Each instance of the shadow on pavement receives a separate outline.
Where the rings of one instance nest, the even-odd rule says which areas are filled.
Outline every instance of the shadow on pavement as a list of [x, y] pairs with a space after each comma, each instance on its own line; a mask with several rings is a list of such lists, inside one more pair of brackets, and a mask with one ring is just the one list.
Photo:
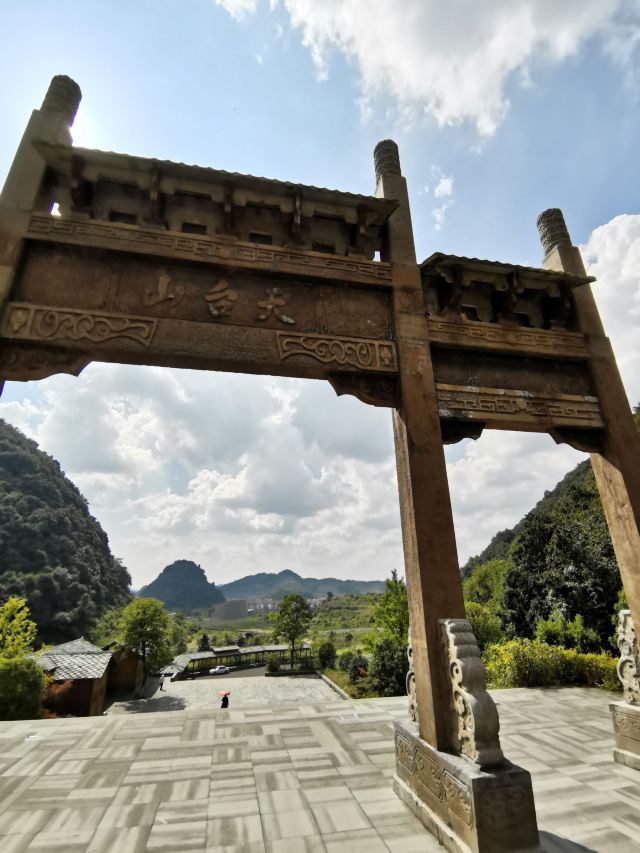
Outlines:
[[187, 706], [186, 700], [178, 695], [157, 695], [150, 699], [134, 699], [118, 702], [118, 710], [114, 713], [138, 713], [164, 711], [171, 711], [184, 710]]
[[541, 847], [545, 853], [597, 853], [597, 851], [552, 833], [540, 830], [539, 834]]

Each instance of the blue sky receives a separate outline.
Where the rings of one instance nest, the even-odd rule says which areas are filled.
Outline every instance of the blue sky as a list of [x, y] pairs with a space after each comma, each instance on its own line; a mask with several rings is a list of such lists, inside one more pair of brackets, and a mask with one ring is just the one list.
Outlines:
[[[408, 182], [419, 258], [441, 251], [537, 265], [542, 256], [534, 223], [545, 207], [562, 206], [575, 243], [583, 244], [599, 280], [600, 303], [634, 404], [640, 397], [638, 348], [640, 240], [638, 146], [640, 131], [637, 42], [640, 5], [636, 0], [494, 0], [441, 4], [427, 0], [286, 0], [271, 4], [265, 0], [93, 0], [23, 0], [0, 7], [3, 132], [0, 138], [0, 180], [4, 176], [31, 109], [39, 105], [52, 75], [66, 72], [81, 84], [83, 100], [73, 132], [78, 145], [158, 157], [366, 193], [374, 190], [372, 150], [379, 138], [396, 138]], [[307, 573], [381, 578], [402, 561], [388, 414], [334, 397], [331, 389], [293, 382], [93, 365], [78, 380], [59, 376], [41, 383], [9, 383], [0, 402], [0, 414], [35, 437], [80, 486], [138, 583], [150, 579], [169, 558], [192, 556], [221, 582], [258, 569], [292, 568]], [[516, 521], [581, 455], [540, 438], [495, 434], [449, 451], [450, 473], [461, 560], [480, 549], [496, 530]], [[227, 423], [214, 405], [204, 420], [234, 433], [233, 440], [202, 441], [203, 412], [192, 414], [212, 392], [243, 412]], [[85, 425], [86, 449], [73, 437], [61, 394]], [[299, 458], [283, 471], [284, 443], [299, 446]], [[282, 451], [265, 451], [265, 437], [270, 435]], [[255, 400], [237, 407], [238, 388]], [[140, 422], [157, 424], [154, 435], [140, 431]], [[98, 435], [109, 449], [92, 454]], [[508, 486], [500, 472], [509, 469], [516, 483]]]

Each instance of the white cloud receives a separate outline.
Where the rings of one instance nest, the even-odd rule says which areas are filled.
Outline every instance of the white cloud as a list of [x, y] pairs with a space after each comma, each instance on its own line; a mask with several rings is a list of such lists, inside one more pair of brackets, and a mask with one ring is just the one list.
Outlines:
[[433, 193], [436, 198], [443, 198], [450, 197], [453, 193], [453, 177], [442, 175], [439, 180], [433, 191]]
[[[365, 105], [381, 95], [393, 97], [403, 121], [425, 114], [442, 126], [469, 120], [483, 136], [492, 135], [509, 110], [508, 89], [511, 83], [530, 88], [535, 77], [535, 66], [541, 63], [560, 63], [576, 53], [594, 36], [600, 36], [602, 46], [617, 64], [630, 69], [636, 45], [640, 5], [636, 0], [496, 0], [453, 0], [447, 4], [434, 0], [330, 0], [281, 0], [293, 27], [301, 31], [303, 44], [308, 48], [321, 78], [328, 76], [331, 50], [337, 50], [353, 62], [358, 71], [361, 91], [360, 103]], [[215, 0], [237, 18], [256, 8], [256, 0]], [[271, 0], [271, 10], [278, 5]]]
[[240, 20], [247, 14], [255, 11], [257, 6], [257, 0], [215, 0], [216, 4], [222, 7], [233, 17], [237, 20]]
[[425, 194], [433, 193], [434, 199], [440, 199], [442, 203], [437, 206], [432, 208], [431, 213], [434, 220], [434, 226], [436, 231], [441, 230], [446, 220], [446, 215], [453, 202], [454, 186], [454, 180], [452, 175], [446, 175], [438, 165], [431, 165], [431, 172], [432, 188], [427, 185], [423, 188]]
[[594, 230], [586, 244], [581, 249], [589, 272], [598, 279], [592, 286], [603, 321], [606, 333], [611, 340], [631, 405], [637, 405], [640, 400], [640, 214], [622, 214]]

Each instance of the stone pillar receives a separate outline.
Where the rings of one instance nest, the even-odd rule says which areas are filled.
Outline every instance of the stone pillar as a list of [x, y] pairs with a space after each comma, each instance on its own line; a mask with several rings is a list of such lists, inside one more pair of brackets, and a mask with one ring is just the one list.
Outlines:
[[[610, 343], [605, 333], [590, 285], [586, 283], [574, 290], [578, 329], [586, 335], [589, 351], [589, 368], [595, 394], [599, 399], [604, 425], [601, 453], [592, 453], [591, 460], [629, 606], [631, 624], [640, 624], [640, 434], [636, 428]], [[560, 209], [549, 209], [538, 216], [538, 228], [545, 253], [544, 262], [545, 268], [567, 272], [579, 276], [587, 276], [579, 250], [572, 244]], [[636, 751], [640, 768], [640, 715], [638, 721], [639, 732]]]
[[377, 182], [376, 196], [394, 199], [400, 204], [389, 220], [384, 259], [392, 264], [392, 300], [399, 367], [400, 402], [393, 419], [404, 552], [411, 628], [411, 671], [408, 680], [412, 712], [418, 721], [396, 724], [396, 792], [449, 850], [509, 851], [538, 849], [538, 836], [529, 773], [504, 761], [498, 739], [499, 722], [495, 705], [485, 689], [484, 670], [470, 624], [466, 622], [428, 333], [427, 314], [414, 245], [406, 181], [402, 176], [397, 145], [386, 139], [375, 147], [374, 157]]
[[[33, 210], [48, 211], [53, 200], [46, 186], [46, 163], [32, 143], [37, 142], [70, 146], [72, 141], [69, 129], [72, 124], [80, 102], [81, 94], [78, 84], [69, 77], [58, 75], [53, 78], [40, 109], [33, 111], [15, 155], [0, 196], [0, 318], [10, 293], [18, 263], [22, 254], [23, 242]], [[0, 377], [0, 394], [4, 384]]]

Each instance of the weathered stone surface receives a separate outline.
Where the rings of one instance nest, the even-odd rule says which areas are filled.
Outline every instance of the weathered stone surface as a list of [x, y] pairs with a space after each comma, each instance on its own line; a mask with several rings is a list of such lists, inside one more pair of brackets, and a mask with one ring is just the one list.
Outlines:
[[540, 851], [535, 809], [530, 776], [527, 771], [508, 762], [490, 771], [484, 771], [463, 758], [435, 750], [418, 736], [415, 726], [395, 721], [396, 767], [394, 790], [448, 850], [458, 853], [514, 853], [518, 851]]

